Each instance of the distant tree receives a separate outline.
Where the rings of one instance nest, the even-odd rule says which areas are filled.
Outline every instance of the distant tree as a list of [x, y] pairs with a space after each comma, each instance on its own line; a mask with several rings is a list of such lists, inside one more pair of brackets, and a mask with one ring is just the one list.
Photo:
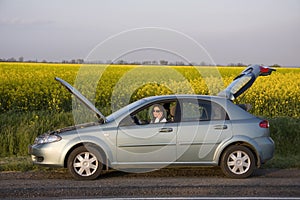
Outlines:
[[78, 59], [77, 58], [76, 63], [80, 64], [84, 63], [84, 60], [82, 59]]
[[12, 57], [6, 60], [9, 62], [16, 62], [16, 59], [14, 57]]
[[150, 63], [153, 65], [157, 65], [159, 63], [155, 60], [154, 60]]
[[24, 57], [22, 56], [20, 57], [19, 57], [18, 61], [21, 62], [25, 61], [24, 60]]
[[195, 62], [191, 62], [187, 64], [190, 66], [195, 66], [199, 65]]
[[274, 64], [269, 67], [277, 68], [280, 68], [281, 66], [277, 64]]
[[180, 61], [176, 61], [175, 64], [177, 66], [184, 66], [186, 64], [184, 62]]
[[142, 64], [145, 65], [151, 65], [151, 61], [143, 61]]
[[241, 66], [239, 67], [248, 66], [240, 62], [238, 63], [230, 63], [226, 66]]
[[168, 65], [168, 61], [164, 60], [160, 60], [160, 65]]
[[127, 64], [127, 62], [123, 60], [118, 60], [116, 63], [116, 64], [123, 65], [123, 64]]
[[141, 62], [137, 61], [134, 61], [129, 64], [133, 65], [141, 65]]
[[201, 61], [200, 64], [200, 66], [206, 66], [206, 63], [203, 61]]
[[243, 67], [246, 66], [245, 64], [241, 63], [237, 63], [237, 66]]

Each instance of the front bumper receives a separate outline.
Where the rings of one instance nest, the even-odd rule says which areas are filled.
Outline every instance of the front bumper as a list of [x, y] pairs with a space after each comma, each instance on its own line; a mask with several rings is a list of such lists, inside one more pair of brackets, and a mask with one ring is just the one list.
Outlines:
[[58, 149], [59, 144], [58, 146], [57, 143], [49, 143], [45, 144], [34, 144], [29, 146], [28, 148], [28, 152], [31, 156], [32, 162], [35, 164], [48, 166], [55, 167], [64, 167], [64, 161], [65, 160], [61, 159], [61, 152], [59, 147]]

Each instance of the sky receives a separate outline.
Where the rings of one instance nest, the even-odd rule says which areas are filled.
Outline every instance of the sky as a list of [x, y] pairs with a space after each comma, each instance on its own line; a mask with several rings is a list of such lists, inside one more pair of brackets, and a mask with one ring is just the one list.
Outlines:
[[131, 61], [152, 60], [182, 60], [190, 62], [216, 64], [242, 63], [247, 64], [263, 64], [268, 65], [277, 64], [285, 66], [300, 66], [300, 0], [294, 0], [158, 0], [23, 0], [0, 0], [0, 58], [15, 58], [24, 57], [24, 60], [37, 60], [58, 61], [75, 59], [113, 61], [122, 59]]

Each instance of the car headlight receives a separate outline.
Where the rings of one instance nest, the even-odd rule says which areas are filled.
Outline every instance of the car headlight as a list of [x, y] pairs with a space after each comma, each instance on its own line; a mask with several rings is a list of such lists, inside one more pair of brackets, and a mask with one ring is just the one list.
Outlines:
[[49, 134], [45, 135], [42, 135], [36, 138], [34, 143], [37, 144], [42, 144], [56, 142], [61, 140], [62, 139], [59, 135], [53, 134], [49, 135]]

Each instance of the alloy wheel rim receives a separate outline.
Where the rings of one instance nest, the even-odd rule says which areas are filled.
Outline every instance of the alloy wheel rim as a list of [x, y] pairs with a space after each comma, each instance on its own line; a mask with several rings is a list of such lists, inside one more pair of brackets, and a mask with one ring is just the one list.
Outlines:
[[242, 174], [246, 173], [249, 169], [251, 164], [251, 161], [249, 155], [242, 151], [233, 151], [229, 156], [227, 161], [227, 165], [230, 171], [234, 173], [235, 174]]
[[82, 152], [76, 156], [73, 163], [73, 167], [76, 173], [80, 175], [81, 176], [89, 176], [93, 175], [96, 171], [99, 165], [98, 160], [96, 156], [90, 152]]

